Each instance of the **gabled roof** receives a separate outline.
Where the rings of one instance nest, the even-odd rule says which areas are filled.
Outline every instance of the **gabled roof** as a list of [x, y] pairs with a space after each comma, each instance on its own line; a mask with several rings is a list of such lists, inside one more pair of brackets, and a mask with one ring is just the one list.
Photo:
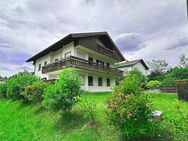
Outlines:
[[138, 60], [127, 61], [119, 62], [118, 64], [118, 68], [120, 68], [132, 66], [138, 63], [139, 62], [143, 63], [142, 64], [145, 68], [147, 71], [149, 69], [145, 62], [144, 63], [143, 59], [136, 59]]
[[117, 47], [107, 32], [91, 32], [87, 33], [73, 33], [66, 36], [60, 40], [50, 46], [37, 54], [25, 61], [27, 62], [34, 61], [39, 58], [47, 54], [52, 51], [55, 51], [63, 47], [61, 46], [64, 45], [65, 45], [73, 41], [74, 41], [79, 38], [89, 37], [96, 36], [106, 36], [114, 47], [118, 52], [120, 55], [123, 61], [124, 60], [126, 59], [124, 57]]

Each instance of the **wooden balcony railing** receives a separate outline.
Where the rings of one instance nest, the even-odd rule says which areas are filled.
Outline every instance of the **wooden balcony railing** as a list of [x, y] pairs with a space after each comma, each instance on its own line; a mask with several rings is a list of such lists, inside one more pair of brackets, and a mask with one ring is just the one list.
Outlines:
[[60, 70], [64, 67], [72, 67], [84, 69], [97, 71], [99, 72], [103, 72], [107, 74], [115, 75], [121, 77], [123, 76], [123, 72], [122, 71], [115, 68], [109, 67], [99, 64], [98, 64], [94, 62], [90, 62], [87, 60], [79, 58], [74, 56], [70, 56], [70, 57], [65, 58], [56, 62], [52, 63], [42, 67], [42, 73], [46, 73], [54, 71]]

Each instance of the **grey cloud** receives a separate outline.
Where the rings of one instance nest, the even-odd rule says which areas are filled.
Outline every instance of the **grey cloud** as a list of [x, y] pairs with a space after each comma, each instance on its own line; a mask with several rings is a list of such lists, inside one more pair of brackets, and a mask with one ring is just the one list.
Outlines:
[[[174, 50], [171, 49], [165, 50], [169, 47], [181, 46], [187, 43], [183, 39], [172, 44], [170, 44], [171, 40], [167, 40], [172, 36], [168, 34], [163, 35], [170, 30], [179, 27], [183, 27], [186, 22], [186, 5], [185, 1], [169, 0], [127, 0], [123, 1], [113, 0], [103, 0], [99, 1], [93, 0], [74, 0], [70, 1], [64, 0], [59, 1], [49, 0], [28, 0], [24, 1], [12, 0], [7, 0], [5, 1], [0, 1], [0, 37], [3, 41], [0, 40], [0, 57], [3, 58], [1, 62], [6, 66], [8, 61], [10, 67], [11, 65], [18, 64], [21, 66], [27, 56], [31, 56], [45, 48], [64, 36], [72, 32], [104, 31], [108, 31], [109, 33], [116, 42], [121, 51], [126, 52], [125, 56], [134, 56], [135, 60], [140, 54], [147, 59], [148, 55], [150, 58], [158, 56], [160, 57], [160, 52], [164, 52], [164, 56]], [[154, 47], [161, 51], [152, 51]], [[163, 42], [163, 38], [168, 39]], [[146, 44], [151, 42], [153, 44]]]
[[136, 33], [124, 33], [126, 34], [121, 34], [116, 37], [115, 40], [116, 43], [120, 50], [125, 51], [123, 50], [127, 51], [131, 51], [130, 52], [138, 50], [145, 47], [145, 46], [142, 39], [141, 38], [140, 34]]
[[188, 37], [181, 37], [183, 38], [178, 38], [173, 42], [172, 40], [172, 44], [169, 45], [166, 49], [166, 50], [170, 50], [182, 47], [184, 47], [188, 46]]

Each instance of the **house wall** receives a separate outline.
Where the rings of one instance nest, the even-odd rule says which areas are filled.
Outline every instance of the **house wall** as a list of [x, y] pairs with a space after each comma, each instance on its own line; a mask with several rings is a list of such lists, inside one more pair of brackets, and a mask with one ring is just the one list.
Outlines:
[[131, 66], [120, 68], [118, 68], [124, 72], [123, 74], [126, 75], [127, 73], [135, 68], [136, 68], [141, 71], [145, 76], [146, 74], [147, 76], [148, 72], [142, 64], [143, 63], [139, 62], [138, 63], [132, 66]]
[[[51, 79], [52, 77], [50, 78], [48, 74], [42, 74], [42, 67], [44, 66], [44, 62], [48, 61], [47, 62], [47, 64], [49, 64], [55, 62], [55, 59], [61, 60], [60, 59], [64, 58], [65, 54], [65, 53], [70, 52], [71, 52], [71, 55], [75, 55], [74, 47], [73, 43], [73, 42], [66, 45], [62, 48], [54, 52], [50, 52], [50, 53], [36, 60], [34, 69], [35, 75], [39, 76], [41, 78]], [[41, 69], [39, 72], [39, 64], [41, 64]], [[55, 75], [54, 77], [56, 77]]]
[[[71, 55], [74, 56], [88, 60], [88, 57], [92, 57], [94, 60], [92, 61], [96, 62], [96, 60], [100, 60], [106, 63], [109, 63], [111, 67], [114, 67], [114, 63], [118, 61], [89, 49], [87, 49], [84, 47], [78, 46], [74, 47], [73, 41], [72, 43], [66, 45], [62, 48], [54, 52], [52, 52], [36, 60], [35, 67], [35, 75], [39, 76], [40, 78], [53, 79], [58, 79], [60, 74], [61, 70], [51, 72], [44, 74], [42, 74], [42, 67], [44, 66], [44, 62], [47, 61], [47, 64], [55, 62], [55, 58], [59, 60], [64, 58], [66, 53], [71, 51]], [[105, 73], [101, 73], [93, 71], [85, 70], [84, 71], [83, 69], [78, 71], [79, 74], [84, 82], [85, 83], [81, 84], [81, 88], [84, 90], [92, 92], [106, 92], [111, 91], [115, 84], [115, 82], [116, 76], [114, 76], [106, 75]], [[93, 86], [88, 86], [88, 76], [93, 76]], [[102, 79], [102, 86], [98, 86], [98, 77], [101, 77]], [[110, 80], [110, 86], [107, 86], [107, 78], [111, 79]], [[38, 72], [39, 64], [41, 64], [41, 70], [39, 71]]]
[[104, 55], [101, 55], [101, 54], [86, 48], [81, 46], [76, 46], [75, 49], [75, 56], [80, 57], [78, 58], [82, 58], [88, 60], [88, 57], [92, 57], [94, 62], [96, 62], [96, 60], [99, 60], [104, 62], [106, 66], [106, 63], [109, 63], [110, 65], [110, 67], [114, 67], [114, 65], [117, 61]]
[[137, 68], [144, 74], [147, 75], [148, 72], [145, 68], [141, 62], [139, 62], [132, 67]]
[[[115, 82], [116, 78], [112, 76], [104, 74], [105, 73], [98, 73], [92, 72], [88, 70], [85, 70], [77, 69], [81, 79], [80, 84], [81, 82], [81, 88], [86, 91], [93, 92], [107, 92], [112, 91], [113, 87], [115, 86]], [[55, 72], [50, 72], [49, 74], [49, 78], [52, 79], [58, 79], [59, 77], [59, 75], [61, 71], [53, 71]], [[88, 86], [88, 76], [93, 76], [93, 86]], [[98, 86], [98, 77], [101, 77], [102, 79], [102, 86]], [[107, 78], [110, 79], [110, 86], [107, 86]]]

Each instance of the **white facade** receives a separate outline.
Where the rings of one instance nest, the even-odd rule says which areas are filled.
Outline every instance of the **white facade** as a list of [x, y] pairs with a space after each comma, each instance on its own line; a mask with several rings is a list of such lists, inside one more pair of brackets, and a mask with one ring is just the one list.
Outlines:
[[143, 65], [141, 62], [139, 62], [135, 64], [130, 66], [127, 66], [119, 68], [119, 69], [123, 71], [124, 76], [130, 71], [136, 68], [140, 71], [145, 75], [148, 75], [148, 71]]
[[[110, 67], [113, 67], [116, 62], [117, 64], [117, 61], [111, 58], [101, 54], [89, 49], [79, 45], [75, 46], [74, 46], [73, 42], [63, 46], [62, 47], [62, 48], [54, 52], [51, 52], [44, 56], [40, 58], [35, 61], [35, 75], [39, 76], [40, 78], [53, 79], [58, 79], [61, 70], [49, 72], [44, 74], [42, 72], [42, 67], [69, 56], [75, 56], [83, 59], [88, 60], [89, 56], [93, 58], [93, 62], [96, 62], [96, 60], [100, 60], [104, 62], [104, 65], [109, 64]], [[114, 76], [100, 72], [83, 69], [78, 69], [78, 72], [81, 77], [81, 81], [82, 85], [81, 86], [84, 90], [92, 92], [104, 92], [111, 91], [113, 87], [115, 84], [116, 76]], [[93, 79], [93, 85], [89, 84], [89, 77]], [[100, 85], [99, 83], [100, 80]], [[108, 86], [107, 84], [108, 82]]]

